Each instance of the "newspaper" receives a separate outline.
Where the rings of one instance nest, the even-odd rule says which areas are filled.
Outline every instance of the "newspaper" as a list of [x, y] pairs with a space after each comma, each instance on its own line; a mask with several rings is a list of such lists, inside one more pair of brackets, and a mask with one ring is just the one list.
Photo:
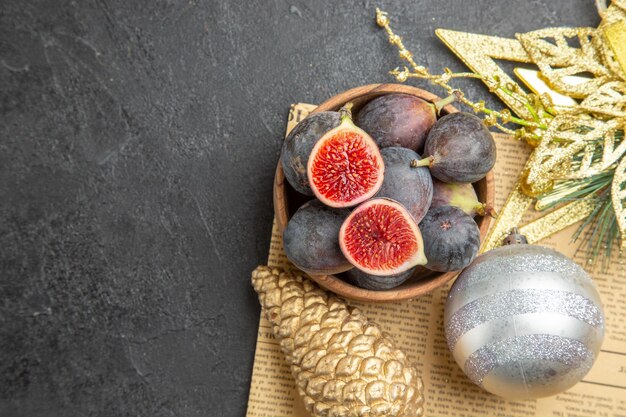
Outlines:
[[[579, 417], [626, 417], [626, 268], [616, 253], [608, 268], [590, 264], [584, 248], [576, 253], [577, 245], [570, 242], [575, 225], [541, 242], [545, 246], [552, 247], [573, 258], [591, 274], [600, 292], [606, 316], [606, 335], [600, 354], [593, 368], [586, 377], [567, 392], [545, 399], [522, 401], [507, 401], [483, 391], [468, 379], [454, 361], [447, 347], [443, 330], [443, 311], [449, 285], [414, 300], [388, 304], [366, 304], [351, 301], [394, 337], [420, 372], [425, 386], [425, 415], [429, 417], [475, 416], [488, 417], [528, 416]], [[265, 318], [261, 313], [247, 413], [247, 417], [308, 417], [307, 413], [296, 390], [290, 370]], [[504, 135], [495, 134], [498, 152], [498, 160], [495, 167], [496, 191], [496, 210], [501, 208], [509, 192], [513, 188], [521, 168], [529, 153], [528, 146]], [[283, 252], [281, 236], [274, 224], [268, 261], [271, 266], [291, 267]], [[296, 104], [291, 107], [287, 128], [287, 133], [315, 107], [307, 104]]]

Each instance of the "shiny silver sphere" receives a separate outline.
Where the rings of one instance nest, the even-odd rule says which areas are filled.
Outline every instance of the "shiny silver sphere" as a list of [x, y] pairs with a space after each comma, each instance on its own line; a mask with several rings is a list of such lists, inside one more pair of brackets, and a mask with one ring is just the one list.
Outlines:
[[499, 247], [480, 256], [457, 278], [447, 298], [444, 317], [446, 340], [455, 360], [469, 378], [489, 392], [508, 399], [527, 399], [553, 395], [566, 390], [582, 379], [591, 368], [599, 352], [604, 334], [604, 316], [599, 295], [594, 284], [586, 272], [569, 258], [554, 250], [540, 246], [522, 244]]

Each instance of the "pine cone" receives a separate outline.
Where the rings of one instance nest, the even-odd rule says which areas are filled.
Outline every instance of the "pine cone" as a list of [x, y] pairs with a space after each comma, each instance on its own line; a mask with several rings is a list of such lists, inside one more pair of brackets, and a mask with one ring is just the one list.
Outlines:
[[252, 283], [259, 296], [260, 301], [286, 356], [307, 410], [315, 416], [342, 417], [407, 416], [421, 416], [423, 412], [422, 382], [402, 351], [395, 347], [391, 337], [371, 322], [356, 308], [351, 309], [341, 300], [323, 291], [308, 279], [296, 274], [260, 265], [252, 274]]

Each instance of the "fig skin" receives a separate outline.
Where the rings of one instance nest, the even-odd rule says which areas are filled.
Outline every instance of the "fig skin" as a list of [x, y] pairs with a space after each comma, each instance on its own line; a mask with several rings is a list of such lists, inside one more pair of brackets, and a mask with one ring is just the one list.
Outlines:
[[419, 225], [424, 241], [424, 251], [428, 261], [425, 267], [433, 271], [446, 272], [460, 270], [469, 265], [477, 255], [480, 244], [480, 234], [479, 229], [473, 218], [458, 207], [450, 206], [440, 206], [430, 210]]
[[380, 150], [385, 167], [384, 179], [376, 197], [385, 197], [399, 202], [407, 209], [417, 223], [419, 223], [429, 209], [433, 195], [433, 181], [428, 169], [424, 167], [412, 168], [412, 161], [421, 159], [417, 153], [407, 148], [393, 147], [389, 147]]
[[286, 256], [296, 267], [312, 275], [327, 275], [347, 271], [353, 267], [344, 256], [340, 248], [338, 239], [340, 227], [351, 211], [345, 209], [337, 209], [328, 207], [316, 200], [311, 200], [299, 208], [289, 221], [283, 233], [283, 243]]
[[[491, 134], [480, 118], [470, 113], [457, 112], [441, 117], [430, 131], [425, 144], [424, 153], [424, 158], [428, 157], [432, 176], [446, 183], [473, 183], [483, 178], [494, 166], [496, 159], [496, 144]], [[420, 166], [424, 165], [424, 162], [420, 161]]]
[[416, 267], [414, 267], [406, 271], [390, 276], [377, 276], [365, 273], [356, 268], [349, 270], [343, 274], [347, 281], [361, 288], [370, 290], [379, 291], [391, 289], [397, 287], [406, 281], [415, 273]]
[[421, 154], [428, 133], [437, 120], [435, 108], [433, 104], [414, 96], [406, 94], [389, 94], [378, 97], [367, 103], [358, 113], [355, 120], [356, 124], [372, 136], [380, 148], [393, 147], [409, 148]]
[[316, 142], [326, 133], [339, 125], [341, 121], [339, 113], [328, 111], [326, 112], [315, 113], [310, 115], [298, 123], [285, 139], [282, 147], [280, 159], [285, 177], [289, 183], [295, 190], [304, 195], [313, 196], [313, 192], [310, 187], [307, 172], [307, 161]]
[[433, 178], [433, 195], [430, 209], [442, 206], [449, 205], [461, 208], [466, 213], [473, 217], [477, 215], [483, 216], [487, 215], [495, 217], [495, 210], [489, 205], [479, 201], [475, 190], [472, 184], [467, 183], [453, 184], [449, 184]]

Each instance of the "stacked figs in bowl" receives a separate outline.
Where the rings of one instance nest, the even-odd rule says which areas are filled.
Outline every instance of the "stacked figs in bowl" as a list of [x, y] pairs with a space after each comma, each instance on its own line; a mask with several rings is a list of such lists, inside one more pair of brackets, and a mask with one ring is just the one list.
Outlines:
[[493, 180], [490, 171], [495, 163], [496, 149], [492, 136], [479, 118], [472, 114], [459, 112], [449, 104], [452, 98], [441, 100], [431, 93], [409, 86], [390, 84], [377, 84], [352, 89], [331, 98], [318, 107], [292, 130], [284, 142], [274, 184], [274, 202], [277, 224], [282, 233], [285, 252], [290, 261], [324, 287], [345, 297], [365, 301], [393, 301], [416, 297], [444, 284], [472, 261], [477, 254], [481, 239], [486, 234], [493, 205]]

